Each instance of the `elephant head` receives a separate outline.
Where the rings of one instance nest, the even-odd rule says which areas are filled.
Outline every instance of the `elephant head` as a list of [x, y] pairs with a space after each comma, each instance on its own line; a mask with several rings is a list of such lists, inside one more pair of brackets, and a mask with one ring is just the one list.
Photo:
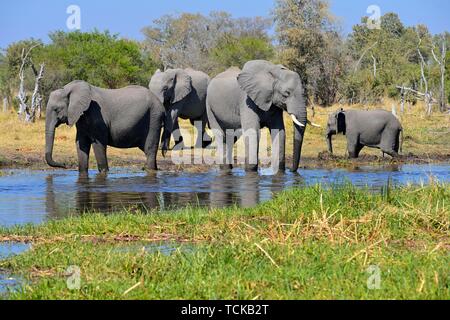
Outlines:
[[294, 123], [294, 145], [293, 164], [292, 171], [298, 170], [305, 128], [308, 121], [307, 116], [306, 104], [301, 80], [298, 74], [280, 65], [275, 65], [267, 61], [259, 60], [255, 60], [246, 63], [243, 68], [237, 79], [240, 87], [256, 105], [263, 111], [268, 111], [274, 105], [287, 112], [291, 117]]
[[53, 167], [60, 167], [65, 168], [64, 164], [58, 163], [53, 160], [53, 150], [55, 131], [58, 126], [62, 124], [67, 124], [72, 127], [80, 118], [83, 113], [88, 110], [91, 102], [91, 87], [87, 82], [77, 80], [67, 84], [64, 88], [51, 92], [47, 105], [46, 114], [46, 144], [45, 157], [47, 164]]
[[332, 141], [332, 136], [339, 133], [343, 133], [345, 136], [346, 130], [346, 119], [345, 112], [342, 108], [341, 110], [331, 114], [329, 116], [327, 124], [326, 139], [327, 139], [328, 151], [333, 154]]
[[157, 70], [150, 80], [149, 87], [150, 91], [158, 98], [165, 108], [164, 131], [162, 141], [162, 145], [163, 155], [167, 150], [169, 145], [170, 137], [173, 131], [176, 120], [180, 112], [182, 105], [180, 102], [188, 96], [193, 90], [191, 78], [185, 70], [181, 69], [169, 69], [163, 72]]

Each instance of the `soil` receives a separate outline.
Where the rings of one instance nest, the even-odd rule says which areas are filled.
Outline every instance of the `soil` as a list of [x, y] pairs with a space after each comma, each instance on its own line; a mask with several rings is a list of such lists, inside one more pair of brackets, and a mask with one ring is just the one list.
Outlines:
[[[327, 152], [320, 152], [317, 157], [302, 157], [300, 165], [300, 168], [350, 168], [363, 165], [381, 165], [414, 164], [445, 163], [450, 162], [450, 153], [436, 154], [438, 153], [422, 154], [418, 154], [408, 153], [394, 159], [387, 155], [385, 157], [373, 155], [361, 155], [356, 159], [349, 159], [344, 156], [339, 156], [333, 155]], [[0, 155], [0, 169], [42, 169], [46, 170], [51, 168], [46, 164], [42, 155], [32, 153], [28, 154]], [[170, 154], [164, 158], [160, 155], [158, 157], [158, 170], [171, 171], [205, 172], [216, 166], [205, 164], [188, 164], [178, 165], [171, 162]], [[110, 167], [128, 167], [140, 169], [144, 167], [145, 159], [138, 157], [123, 158], [115, 156], [109, 158]], [[62, 157], [59, 161], [66, 163], [67, 167], [71, 169], [77, 169], [77, 164], [76, 159]], [[286, 157], [287, 168], [292, 162], [292, 158], [289, 156]], [[95, 161], [90, 167], [95, 169]]]

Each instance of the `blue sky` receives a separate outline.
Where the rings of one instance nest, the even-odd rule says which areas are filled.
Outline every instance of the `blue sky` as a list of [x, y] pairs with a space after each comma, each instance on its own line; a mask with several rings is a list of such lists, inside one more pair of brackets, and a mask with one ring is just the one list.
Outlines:
[[[142, 40], [141, 29], [162, 15], [170, 13], [195, 12], [206, 14], [213, 10], [217, 11], [222, 10], [230, 12], [234, 17], [251, 16], [268, 16], [273, 8], [274, 0], [128, 0], [16, 0], [5, 0], [0, 5], [0, 48], [5, 48], [12, 42], [32, 37], [44, 40], [48, 40], [47, 34], [51, 31], [58, 30], [67, 30], [66, 23], [67, 17], [66, 10], [69, 5], [74, 4], [81, 8], [81, 31], [88, 31], [94, 28], [101, 30], [109, 29], [113, 33], [118, 33], [122, 36]], [[344, 32], [349, 32], [352, 25], [359, 22], [362, 16], [367, 15], [366, 11], [369, 5], [375, 4], [379, 6], [382, 14], [392, 11], [397, 12], [406, 25], [413, 25], [423, 23], [428, 25], [432, 33], [439, 33], [446, 30], [450, 32], [450, 20], [447, 16], [450, 12], [450, 1], [445, 0], [331, 0], [332, 12], [339, 17]]]

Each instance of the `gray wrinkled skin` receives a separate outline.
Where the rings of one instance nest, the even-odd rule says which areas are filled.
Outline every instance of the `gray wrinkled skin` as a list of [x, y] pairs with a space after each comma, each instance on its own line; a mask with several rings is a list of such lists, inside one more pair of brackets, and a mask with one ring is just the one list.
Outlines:
[[[207, 136], [203, 139], [207, 123], [206, 104], [206, 97], [207, 89], [210, 79], [208, 75], [202, 72], [188, 68], [186, 69], [168, 69], [163, 72], [158, 70], [152, 77], [149, 84], [149, 88], [154, 95], [163, 103], [166, 111], [166, 118], [164, 131], [162, 139], [163, 151], [167, 150], [172, 133], [179, 129], [178, 118], [189, 119], [192, 125], [196, 121], [201, 122], [201, 126], [196, 143], [196, 147], [200, 148], [208, 146], [211, 142], [211, 138]], [[182, 146], [183, 138], [180, 134], [174, 135], [175, 141], [175, 145]]]
[[330, 115], [328, 120], [326, 138], [329, 152], [333, 153], [332, 142], [332, 136], [339, 133], [346, 135], [347, 141], [347, 147], [349, 158], [357, 158], [361, 150], [364, 146], [381, 149], [382, 152], [388, 154], [393, 157], [398, 157], [399, 148], [401, 152], [400, 135], [402, 131], [402, 127], [398, 119], [390, 112], [383, 110], [373, 110], [369, 111], [359, 110], [341, 110]]
[[[253, 131], [257, 134], [255, 144], [250, 148], [249, 139], [245, 139], [246, 159], [246, 171], [256, 171], [258, 167], [258, 147], [260, 135], [260, 129], [266, 127], [270, 129], [271, 133], [278, 133], [279, 148], [276, 156], [278, 168], [283, 171], [285, 167], [285, 129], [283, 119], [283, 110], [295, 116], [299, 122], [305, 125], [305, 128], [294, 124], [293, 172], [298, 169], [303, 139], [307, 121], [306, 105], [300, 78], [297, 73], [291, 71], [280, 65], [275, 65], [265, 60], [254, 60], [246, 63], [242, 70], [234, 67], [229, 69], [212, 79], [207, 91], [207, 108], [208, 118], [211, 128], [216, 132], [221, 132], [220, 137], [216, 137], [217, 143], [222, 145], [224, 151], [223, 169], [228, 169], [232, 167], [231, 154], [232, 147], [231, 143], [227, 143], [226, 134], [227, 129], [237, 130], [241, 128], [243, 132]], [[256, 158], [255, 162], [249, 161]]]
[[159, 101], [147, 88], [138, 86], [131, 86], [119, 89], [104, 89], [93, 86], [86, 82], [77, 80], [70, 83], [63, 88], [52, 92], [47, 105], [46, 122], [46, 160], [49, 165], [55, 167], [64, 167], [64, 165], [53, 161], [53, 149], [55, 130], [60, 124], [76, 125], [77, 130], [76, 139], [76, 144], [78, 156], [79, 172], [88, 172], [90, 148], [93, 148], [99, 171], [104, 172], [108, 171], [108, 165], [106, 151], [108, 146], [120, 148], [139, 148], [147, 155], [147, 168], [153, 170], [157, 170], [156, 158], [161, 132], [164, 113], [163, 105]]

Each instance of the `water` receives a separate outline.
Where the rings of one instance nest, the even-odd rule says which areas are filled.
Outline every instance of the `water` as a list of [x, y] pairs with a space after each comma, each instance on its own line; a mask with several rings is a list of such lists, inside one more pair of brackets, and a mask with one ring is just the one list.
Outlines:
[[56, 171], [14, 170], [0, 170], [0, 226], [9, 226], [30, 223], [37, 224], [45, 221], [83, 213], [89, 210], [93, 211], [112, 212], [124, 209], [165, 209], [182, 207], [186, 205], [216, 207], [221, 207], [236, 204], [245, 207], [249, 207], [272, 198], [274, 194], [286, 188], [297, 187], [318, 183], [328, 184], [349, 181], [358, 186], [367, 186], [374, 190], [379, 190], [390, 180], [395, 186], [410, 183], [428, 183], [431, 177], [442, 182], [450, 182], [450, 164], [433, 165], [363, 166], [350, 171], [342, 169], [304, 169], [295, 174], [289, 173], [278, 175], [271, 175], [269, 170], [263, 170], [258, 174], [247, 173], [237, 168], [230, 174], [224, 175], [214, 170], [205, 173], [171, 172], [161, 172], [151, 175], [126, 169], [117, 169], [104, 176], [91, 171], [88, 177], [80, 177], [77, 171], [60, 170]]

